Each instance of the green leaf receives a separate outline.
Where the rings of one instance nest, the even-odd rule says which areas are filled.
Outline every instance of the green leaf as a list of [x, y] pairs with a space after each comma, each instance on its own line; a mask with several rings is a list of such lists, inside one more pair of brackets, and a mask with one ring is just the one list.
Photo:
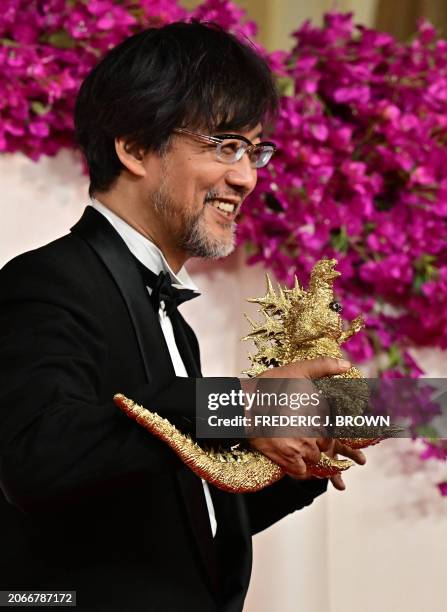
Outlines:
[[48, 43], [58, 48], [66, 49], [73, 48], [77, 45], [75, 41], [65, 30], [61, 30], [48, 35]]
[[416, 292], [420, 292], [422, 284], [432, 280], [437, 277], [438, 271], [435, 265], [433, 265], [436, 260], [436, 256], [431, 254], [423, 254], [414, 261], [414, 269], [413, 288]]
[[0, 38], [0, 44], [6, 47], [18, 47], [19, 45], [20, 44], [15, 41], [7, 38]]
[[394, 344], [393, 343], [388, 351], [388, 357], [389, 361], [388, 366], [389, 368], [393, 368], [401, 364], [403, 360], [401, 351], [397, 345]]
[[430, 192], [428, 191], [421, 194], [422, 196], [426, 201], [433, 202], [437, 201], [438, 197], [438, 194], [434, 192]]
[[331, 230], [331, 234], [330, 243], [333, 248], [338, 251], [342, 253], [346, 253], [348, 249], [349, 245], [349, 237], [344, 226], [340, 227], [342, 228]]
[[416, 434], [420, 437], [424, 438], [429, 439], [434, 442], [439, 440], [440, 438], [439, 432], [433, 426], [429, 425], [420, 425], [415, 428]]
[[436, 256], [431, 254], [422, 254], [421, 256], [417, 258], [414, 264], [415, 269], [418, 270], [424, 270], [436, 261]]
[[280, 95], [286, 97], [291, 97], [295, 95], [295, 85], [294, 80], [290, 77], [277, 77], [277, 84]]
[[413, 288], [415, 292], [419, 293], [421, 290], [422, 285], [426, 282], [426, 279], [423, 273], [419, 272], [416, 272], [413, 279]]
[[374, 204], [375, 208], [379, 211], [387, 211], [391, 209], [395, 204], [395, 202], [391, 200], [386, 200], [380, 197], [376, 197], [374, 200]]
[[37, 115], [42, 115], [49, 111], [50, 109], [50, 105], [46, 105], [41, 102], [42, 101], [34, 100], [33, 102], [32, 100], [30, 106], [32, 111]]

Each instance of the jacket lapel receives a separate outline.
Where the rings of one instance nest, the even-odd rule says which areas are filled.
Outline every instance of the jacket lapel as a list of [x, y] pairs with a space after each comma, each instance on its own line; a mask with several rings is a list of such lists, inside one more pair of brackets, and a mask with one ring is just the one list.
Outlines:
[[[114, 280], [125, 302], [136, 333], [137, 340], [147, 380], [158, 387], [166, 386], [175, 374], [169, 352], [155, 312], [150, 306], [148, 295], [137, 266], [133, 257], [125, 243], [116, 231], [103, 215], [89, 206], [79, 221], [70, 231], [84, 239], [97, 254]], [[156, 358], [154, 358], [154, 347], [156, 347]]]

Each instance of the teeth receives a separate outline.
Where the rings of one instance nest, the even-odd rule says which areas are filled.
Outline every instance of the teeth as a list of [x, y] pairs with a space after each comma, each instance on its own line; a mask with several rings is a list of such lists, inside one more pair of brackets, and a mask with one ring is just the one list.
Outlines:
[[235, 208], [235, 204], [230, 203], [221, 201], [219, 200], [215, 200], [211, 202], [213, 206], [225, 212], [229, 213], [233, 213]]

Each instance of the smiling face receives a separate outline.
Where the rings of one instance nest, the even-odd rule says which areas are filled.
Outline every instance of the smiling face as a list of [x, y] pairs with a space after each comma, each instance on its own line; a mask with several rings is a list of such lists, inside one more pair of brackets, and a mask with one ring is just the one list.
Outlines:
[[[234, 250], [235, 242], [236, 219], [244, 200], [253, 190], [256, 184], [257, 170], [251, 167], [249, 157], [245, 154], [237, 163], [229, 164], [216, 158], [216, 145], [202, 141], [186, 134], [175, 134], [166, 153], [160, 156], [154, 153], [148, 153], [143, 160], [146, 171], [144, 186], [146, 197], [146, 211], [150, 217], [148, 230], [156, 234], [152, 237], [164, 251], [175, 252], [177, 257], [185, 260], [189, 257], [217, 258], [226, 256]], [[234, 133], [244, 136], [256, 144], [260, 141], [261, 128], [259, 124], [252, 130]], [[149, 214], [150, 210], [154, 210], [155, 216]]]

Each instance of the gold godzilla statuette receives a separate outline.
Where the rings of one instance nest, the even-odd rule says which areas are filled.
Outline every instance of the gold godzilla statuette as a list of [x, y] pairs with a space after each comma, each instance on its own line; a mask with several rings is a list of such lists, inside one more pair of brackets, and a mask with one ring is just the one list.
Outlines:
[[[312, 270], [308, 289], [304, 291], [296, 279], [294, 289], [279, 288], [276, 294], [267, 275], [267, 292], [265, 296], [248, 300], [257, 304], [264, 319], [260, 324], [247, 317], [252, 329], [243, 340], [254, 340], [256, 353], [249, 356], [251, 368], [244, 373], [251, 377], [258, 376], [268, 368], [284, 365], [293, 361], [325, 356], [338, 358], [342, 356], [340, 345], [363, 327], [363, 320], [358, 316], [344, 331], [340, 314], [341, 307], [334, 299], [333, 280], [341, 274], [335, 270], [336, 260], [322, 259], [316, 263]], [[126, 414], [168, 445], [197, 475], [221, 489], [232, 492], [255, 492], [277, 481], [285, 475], [281, 467], [262, 454], [250, 448], [239, 445], [226, 450], [207, 448], [191, 439], [166, 420], [118, 393], [114, 398], [115, 403]], [[314, 476], [332, 476], [354, 464], [349, 460], [337, 460], [322, 454], [319, 464], [307, 466]], [[346, 438], [342, 441], [352, 447], [359, 448], [379, 441]], [[353, 367], [339, 377], [352, 378], [362, 378], [360, 371]], [[359, 400], [363, 404], [366, 396]]]

